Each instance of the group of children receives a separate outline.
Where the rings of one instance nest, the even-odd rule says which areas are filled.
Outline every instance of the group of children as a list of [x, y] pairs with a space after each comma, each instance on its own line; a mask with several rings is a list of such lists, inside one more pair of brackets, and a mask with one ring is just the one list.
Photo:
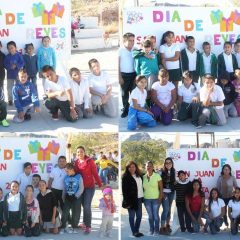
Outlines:
[[42, 79], [44, 91], [44, 104], [49, 110], [54, 120], [58, 119], [59, 109], [65, 119], [69, 121], [74, 121], [81, 118], [89, 118], [93, 116], [93, 112], [96, 113], [102, 112], [109, 117], [116, 117], [116, 108], [113, 101], [112, 94], [112, 82], [105, 71], [101, 71], [99, 62], [95, 59], [91, 59], [88, 63], [91, 72], [88, 79], [82, 79], [79, 68], [71, 68], [69, 72], [71, 80], [65, 77], [56, 75], [56, 69], [57, 59], [55, 51], [51, 46], [51, 42], [50, 37], [46, 36], [42, 38], [42, 46], [38, 48], [36, 55], [32, 43], [25, 45], [24, 54], [18, 52], [16, 43], [13, 40], [7, 43], [8, 54], [6, 55], [1, 51], [2, 45], [0, 41], [0, 121], [3, 126], [10, 126], [6, 119], [7, 115], [7, 106], [4, 100], [4, 88], [5, 69], [7, 73], [7, 87], [8, 103], [10, 106], [14, 104], [16, 108], [17, 112], [13, 119], [14, 122], [21, 122], [31, 119], [31, 113], [40, 111], [39, 95], [37, 89], [37, 78]]
[[[39, 174], [31, 174], [32, 170], [32, 166], [30, 162], [24, 163], [24, 172], [17, 177], [10, 185], [10, 192], [4, 195], [2, 189], [0, 189], [0, 235], [4, 236], [13, 235], [20, 235], [24, 234], [26, 237], [39, 236], [43, 230], [46, 233], [51, 232], [55, 234], [72, 233], [78, 233], [82, 201], [81, 196], [84, 190], [83, 178], [75, 169], [74, 163], [66, 163], [66, 156], [59, 156], [57, 165], [52, 169], [48, 181], [43, 180]], [[102, 191], [103, 195], [99, 203], [99, 208], [102, 212], [102, 223], [100, 229], [100, 237], [111, 237], [111, 233], [114, 213], [117, 209], [113, 197], [113, 190], [109, 187], [105, 187]]]
[[[182, 51], [174, 41], [174, 32], [168, 31], [163, 34], [160, 48], [156, 49], [156, 38], [152, 36], [147, 37], [143, 42], [140, 49], [134, 49], [135, 34], [129, 33], [123, 35], [123, 47], [119, 49], [119, 79], [122, 90], [123, 111], [121, 117], [128, 117], [128, 130], [134, 130], [140, 125], [148, 127], [155, 127], [158, 120], [165, 125], [169, 125], [174, 117], [180, 121], [184, 121], [189, 118], [191, 118], [192, 123], [196, 128], [200, 128], [207, 124], [223, 125], [227, 123], [227, 117], [240, 117], [240, 39], [234, 43], [234, 54], [231, 42], [224, 42], [224, 51], [217, 57], [211, 50], [211, 45], [207, 42], [202, 43], [203, 52], [201, 54], [195, 47], [195, 40], [193, 36], [187, 36], [185, 40], [187, 46]], [[177, 84], [182, 80], [181, 87]]]

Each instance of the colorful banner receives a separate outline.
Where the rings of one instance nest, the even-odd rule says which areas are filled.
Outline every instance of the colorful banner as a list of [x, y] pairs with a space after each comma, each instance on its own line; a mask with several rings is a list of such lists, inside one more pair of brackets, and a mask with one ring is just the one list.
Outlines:
[[0, 39], [2, 43], [4, 52], [7, 53], [6, 44], [10, 41], [15, 41], [20, 52], [24, 52], [25, 43], [33, 43], [35, 47], [35, 52], [40, 45], [42, 37], [48, 35], [51, 39], [51, 45], [56, 51], [59, 60], [65, 60], [71, 55], [71, 35], [70, 37], [71, 29], [71, 4], [70, 0], [30, 0], [26, 1], [13, 0], [9, 1], [0, 1]]
[[211, 43], [213, 52], [218, 55], [223, 51], [223, 43], [226, 41], [235, 42], [240, 36], [240, 12], [239, 8], [222, 8], [220, 9], [216, 8], [184, 7], [145, 7], [143, 8], [128, 8], [123, 10], [123, 33], [130, 32], [134, 33], [136, 36], [136, 44], [140, 44], [146, 36], [151, 35], [156, 36], [157, 46], [159, 47], [162, 36], [163, 33], [169, 30], [175, 32], [175, 42], [180, 44], [181, 48], [185, 48], [185, 39], [187, 35], [196, 37], [196, 47], [202, 52], [202, 44], [205, 40]]
[[0, 138], [0, 175], [1, 177], [0, 186], [4, 191], [8, 190], [10, 186], [10, 182], [16, 178], [19, 174], [23, 172], [23, 164], [26, 162], [31, 162], [32, 166], [32, 174], [39, 174], [43, 179], [48, 180], [48, 176], [52, 169], [57, 163], [58, 157], [61, 155], [66, 155], [66, 146], [65, 141], [59, 139], [53, 138], [37, 138], [39, 139], [31, 138]]
[[166, 155], [173, 158], [174, 162], [174, 166], [177, 171], [182, 170], [186, 172], [189, 179], [191, 180], [196, 179], [201, 179], [203, 187], [204, 192], [207, 197], [211, 189], [217, 185], [217, 181], [221, 173], [222, 167], [225, 164], [229, 164], [232, 169], [232, 174], [237, 180], [239, 187], [240, 185], [240, 149], [234, 148], [216, 148], [212, 149], [178, 149], [180, 150], [168, 149]]

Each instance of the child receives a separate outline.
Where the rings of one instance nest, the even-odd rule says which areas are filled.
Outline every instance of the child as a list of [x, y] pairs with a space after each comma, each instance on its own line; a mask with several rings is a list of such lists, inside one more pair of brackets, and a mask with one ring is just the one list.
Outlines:
[[40, 215], [40, 210], [38, 201], [33, 195], [33, 187], [32, 185], [28, 185], [26, 188], [25, 197], [27, 209], [27, 219], [26, 223], [24, 227], [25, 236], [28, 237], [35, 236], [39, 236], [41, 232], [40, 229], [39, 219]]
[[238, 65], [236, 57], [233, 53], [232, 55], [232, 43], [228, 41], [227, 40], [224, 44], [224, 52], [219, 55], [218, 58], [218, 76], [220, 76], [223, 72], [227, 71], [230, 75], [230, 77], [231, 81], [235, 79], [234, 74], [235, 71], [238, 67]]
[[204, 84], [203, 86], [200, 90], [200, 101], [202, 104], [202, 112], [199, 118], [197, 129], [207, 124], [207, 122], [211, 124], [216, 124], [220, 126], [225, 125], [227, 121], [224, 112], [224, 106], [223, 102], [225, 98], [224, 94], [220, 86], [216, 85], [215, 86], [215, 81], [214, 77], [208, 74], [204, 76]]
[[64, 156], [59, 156], [58, 161], [58, 165], [54, 168], [52, 170], [49, 177], [48, 183], [48, 187], [53, 193], [57, 201], [57, 202], [60, 206], [61, 210], [63, 210], [63, 204], [64, 206], [62, 195], [63, 195], [64, 185], [64, 179], [66, 175], [65, 168], [67, 162], [66, 161], [66, 157]]
[[7, 105], [5, 101], [5, 99], [3, 87], [0, 87], [0, 123], [1, 123], [3, 127], [8, 127], [9, 125], [8, 121], [6, 120], [7, 114]]
[[34, 47], [32, 43], [25, 45], [25, 52], [26, 52], [23, 56], [24, 61], [26, 70], [28, 76], [28, 80], [34, 84], [36, 90], [37, 88], [37, 75], [38, 71], [37, 60], [37, 55], [35, 55], [34, 51]]
[[176, 191], [176, 204], [179, 222], [180, 224], [181, 232], [185, 232], [187, 228], [187, 231], [192, 234], [193, 230], [191, 227], [191, 220], [189, 215], [186, 209], [185, 201], [185, 197], [188, 190], [191, 186], [191, 182], [186, 178], [186, 175], [184, 171], [180, 170], [179, 172], [178, 170], [178, 180], [174, 187]]
[[188, 71], [192, 74], [193, 78], [193, 82], [194, 82], [198, 83], [200, 72], [200, 55], [199, 51], [195, 48], [195, 40], [193, 36], [187, 36], [185, 41], [187, 46], [187, 48], [183, 49], [181, 52], [181, 60], [182, 70], [183, 72]]
[[4, 201], [2, 200], [4, 200], [3, 191], [1, 187], [0, 189], [0, 235], [2, 236], [6, 236], [8, 235], [8, 231], [6, 226], [3, 226], [3, 215], [4, 209], [3, 205]]
[[4, 63], [5, 55], [1, 50], [2, 48], [2, 44], [0, 40], [0, 86], [2, 89], [4, 85], [5, 73]]
[[7, 225], [11, 235], [21, 235], [23, 226], [26, 222], [27, 218], [27, 210], [25, 200], [23, 194], [19, 192], [19, 183], [16, 181], [12, 181], [11, 184], [10, 189], [10, 193], [6, 194], [4, 198], [3, 209], [4, 207], [4, 221], [3, 225]]
[[18, 73], [21, 68], [23, 68], [24, 64], [24, 61], [22, 56], [19, 52], [18, 54], [16, 44], [14, 41], [11, 41], [7, 43], [7, 47], [9, 54], [5, 57], [4, 62], [4, 66], [7, 71], [7, 84], [8, 98], [8, 102], [10, 106], [13, 105], [12, 96], [12, 89], [17, 79]]
[[88, 78], [90, 90], [90, 92], [92, 96], [92, 101], [93, 109], [95, 113], [99, 112], [99, 110], [103, 110], [103, 112], [106, 116], [111, 117], [115, 117], [116, 115], [116, 108], [112, 95], [112, 85], [110, 81], [109, 77], [105, 71], [101, 71], [99, 62], [95, 59], [91, 59], [88, 63], [91, 73]]
[[25, 162], [23, 166], [24, 172], [20, 174], [17, 178], [17, 179], [19, 186], [19, 191], [23, 194], [25, 194], [25, 190], [27, 186], [27, 185], [31, 185], [32, 181], [32, 176], [31, 174], [32, 170], [32, 166], [30, 162]]
[[228, 72], [224, 72], [218, 77], [219, 81], [218, 84], [222, 89], [225, 97], [224, 104], [224, 111], [226, 118], [231, 117], [237, 117], [238, 115], [234, 102], [236, 99], [238, 95], [238, 94], [235, 90], [235, 88], [231, 82], [230, 81], [230, 76]]
[[[213, 76], [216, 80], [217, 76], [217, 67], [218, 63], [217, 58], [215, 54], [211, 52], [211, 46], [209, 42], [203, 42], [202, 46], [203, 50], [203, 53], [200, 54], [200, 77], [202, 78], [205, 74], [209, 74]], [[203, 84], [202, 81], [201, 84]]]
[[53, 67], [47, 65], [42, 68], [42, 74], [46, 79], [45, 83], [44, 84], [44, 90], [47, 97], [45, 100], [45, 105], [50, 111], [53, 120], [58, 120], [58, 110], [60, 109], [61, 112], [64, 118], [68, 121], [73, 122], [77, 120], [77, 114], [75, 110], [75, 107], [71, 88], [68, 80], [62, 76], [58, 76], [55, 71]]
[[14, 116], [13, 121], [17, 123], [21, 123], [25, 120], [30, 120], [31, 118], [31, 113], [34, 112], [39, 113], [40, 111], [40, 104], [35, 86], [30, 82], [28, 80], [28, 76], [26, 70], [27, 69], [20, 69], [18, 75], [19, 80], [13, 87], [12, 91], [14, 104], [17, 110], [17, 114]]
[[[60, 233], [68, 232], [66, 233], [78, 233], [77, 229], [80, 218], [81, 207], [81, 198], [80, 198], [84, 190], [82, 175], [76, 173], [74, 169], [74, 164], [72, 163], [67, 163], [65, 166], [65, 170], [67, 175], [64, 179], [64, 186], [65, 200], [62, 217], [62, 229]], [[66, 228], [66, 224], [70, 213], [70, 209], [72, 213], [72, 218], [71, 216], [72, 221], [71, 223], [72, 229], [70, 229]]]
[[233, 86], [234, 85], [236, 93], [237, 93], [237, 98], [235, 100], [234, 104], [236, 108], [238, 115], [239, 117], [240, 115], [240, 68], [237, 68], [235, 71], [235, 80], [232, 81]]
[[116, 212], [116, 207], [115, 203], [113, 199], [113, 193], [111, 188], [110, 187], [103, 189], [103, 198], [100, 199], [100, 202], [99, 207], [102, 211], [102, 222], [100, 228], [100, 238], [102, 238], [105, 236], [111, 238], [112, 238], [111, 233], [113, 222], [114, 213]]
[[189, 194], [187, 194], [185, 198], [186, 206], [187, 211], [191, 219], [192, 226], [193, 228], [193, 232], [198, 233], [200, 230], [200, 225], [202, 225], [202, 221], [201, 219], [203, 212], [204, 208], [204, 204], [205, 200], [204, 194], [202, 191], [202, 185], [200, 181], [196, 179], [194, 179], [192, 183], [191, 190], [190, 188]]
[[159, 72], [158, 76], [159, 82], [157, 82], [152, 85], [151, 98], [154, 104], [152, 108], [151, 107], [151, 111], [154, 115], [155, 119], [159, 119], [164, 125], [168, 125], [171, 123], [173, 116], [173, 112], [172, 108], [174, 105], [176, 101], [176, 89], [173, 83], [169, 82], [169, 75], [166, 69], [161, 69]]
[[42, 73], [41, 72], [43, 67], [47, 65], [52, 67], [55, 71], [56, 69], [56, 54], [54, 49], [50, 46], [51, 40], [49, 36], [44, 36], [42, 39], [42, 46], [38, 49], [37, 56], [38, 71], [40, 72], [40, 77], [42, 77]]
[[37, 199], [39, 203], [40, 209], [40, 223], [42, 223], [44, 229], [47, 234], [50, 231], [55, 234], [57, 234], [60, 223], [59, 214], [57, 210], [57, 201], [54, 195], [51, 190], [47, 189], [47, 186], [46, 181], [42, 180], [39, 183], [39, 185], [40, 193], [38, 194]]
[[225, 213], [225, 204], [223, 200], [223, 199], [220, 198], [220, 194], [217, 188], [213, 188], [210, 192], [208, 201], [206, 201], [206, 210], [203, 216], [205, 219], [206, 217], [206, 222], [204, 226], [204, 232], [207, 233], [207, 229], [209, 225], [209, 227], [211, 232], [211, 234], [215, 234], [220, 231], [220, 227], [222, 226], [223, 222], [223, 217]]
[[37, 196], [39, 193], [40, 192], [39, 187], [39, 183], [41, 180], [41, 176], [38, 174], [33, 174], [32, 177], [33, 194], [34, 198], [37, 198]]
[[191, 73], [189, 71], [185, 71], [183, 74], [183, 84], [179, 87], [178, 92], [178, 103], [180, 107], [178, 114], [178, 120], [180, 121], [184, 121], [189, 118], [191, 118], [191, 121], [193, 125], [197, 126], [198, 124], [198, 119], [201, 108], [199, 101], [199, 94], [200, 88], [198, 84], [193, 82], [192, 78], [193, 78]]
[[180, 48], [178, 44], [174, 43], [174, 32], [170, 31], [166, 31], [163, 35], [161, 42], [160, 50], [163, 67], [168, 70], [169, 76], [169, 81], [173, 83], [177, 89], [178, 83], [181, 79], [180, 64], [179, 58], [180, 60]]
[[119, 81], [122, 91], [122, 100], [123, 108], [122, 112], [121, 117], [124, 118], [128, 116], [129, 104], [129, 97], [131, 93], [135, 86], [135, 82], [136, 74], [134, 66], [134, 60], [132, 56], [133, 51], [134, 47], [134, 43], [135, 35], [132, 33], [125, 33], [123, 36], [123, 47], [119, 48]]
[[239, 69], [240, 67], [240, 39], [237, 39], [235, 43], [234, 44], [235, 55], [237, 60], [238, 66]]
[[145, 107], [146, 104], [147, 92], [145, 89], [147, 82], [145, 76], [137, 76], [136, 79], [136, 88], [131, 92], [130, 99], [130, 104], [128, 116], [128, 129], [130, 130], [134, 130], [136, 129], [138, 124], [140, 124], [148, 127], [152, 127], [156, 126], [156, 122], [153, 117], [153, 113]]
[[80, 70], [77, 68], [71, 68], [69, 72], [70, 75], [72, 79], [71, 83], [71, 87], [75, 105], [76, 110], [79, 119], [82, 118], [91, 118], [92, 116], [91, 102], [89, 89], [89, 85], [87, 80], [82, 78]]
[[230, 200], [228, 204], [228, 215], [231, 221], [231, 233], [232, 235], [236, 235], [238, 232], [238, 230], [240, 222], [240, 188], [238, 187], [236, 187], [234, 193], [233, 199]]

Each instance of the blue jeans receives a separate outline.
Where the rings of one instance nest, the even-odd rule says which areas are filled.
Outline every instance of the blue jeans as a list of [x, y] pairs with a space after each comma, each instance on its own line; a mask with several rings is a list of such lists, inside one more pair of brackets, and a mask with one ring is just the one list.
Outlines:
[[[128, 209], [129, 219], [130, 227], [133, 234], [138, 233], [139, 231], [140, 226], [142, 217], [142, 198], [138, 198], [137, 203], [138, 207], [137, 209], [133, 209], [133, 208]], [[135, 221], [135, 217], [136, 215], [136, 219]]]
[[101, 179], [105, 186], [108, 182], [108, 177], [107, 179], [109, 169], [107, 168], [104, 169], [100, 168], [99, 169], [99, 175]]
[[158, 199], [144, 199], [144, 204], [148, 214], [148, 218], [150, 227], [150, 232], [159, 232], [159, 224], [160, 220], [159, 216], [160, 200]]
[[206, 219], [206, 222], [204, 227], [207, 229], [209, 225], [209, 227], [211, 232], [211, 234], [215, 234], [220, 231], [220, 227], [221, 227], [223, 223], [223, 219], [222, 217], [218, 217], [214, 219], [213, 220], [209, 218], [209, 214], [208, 213], [204, 213], [202, 217]]
[[86, 226], [91, 228], [92, 212], [91, 205], [93, 197], [95, 192], [95, 188], [94, 187], [92, 188], [85, 188], [81, 196], [81, 204], [83, 208], [83, 222]]
[[[193, 230], [196, 234], [197, 233], [200, 231], [200, 224], [197, 222], [193, 222], [191, 219]], [[196, 220], [198, 219], [200, 212], [196, 213], [192, 213], [192, 214]]]
[[169, 222], [171, 217], [171, 208], [174, 197], [174, 192], [169, 192], [171, 193], [164, 193], [164, 199], [162, 201], [163, 213], [162, 211], [161, 218], [161, 224], [162, 226], [166, 224], [166, 221]]

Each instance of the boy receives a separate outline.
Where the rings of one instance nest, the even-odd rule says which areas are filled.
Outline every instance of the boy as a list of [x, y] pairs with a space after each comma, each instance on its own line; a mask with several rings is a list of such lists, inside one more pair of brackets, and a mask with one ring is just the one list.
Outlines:
[[238, 94], [235, 90], [235, 88], [231, 82], [230, 81], [230, 76], [228, 72], [223, 72], [222, 75], [220, 75], [218, 79], [219, 79], [218, 85], [222, 88], [225, 97], [224, 104], [224, 111], [226, 118], [231, 117], [237, 117], [238, 115], [236, 108], [234, 105], [234, 102], [238, 95]]
[[194, 82], [198, 83], [200, 72], [200, 55], [199, 51], [195, 48], [195, 40], [193, 36], [187, 36], [185, 41], [187, 46], [187, 48], [183, 49], [181, 52], [181, 58], [182, 72], [188, 71], [192, 74], [193, 78], [193, 82]]
[[[74, 169], [74, 164], [72, 163], [67, 163], [65, 167], [65, 170], [67, 175], [64, 179], [65, 201], [62, 218], [62, 229], [59, 234], [63, 234], [64, 232], [71, 233], [78, 233], [76, 229], [78, 225], [80, 218], [80, 209], [81, 201], [80, 197], [83, 192], [84, 188], [82, 177], [81, 175], [76, 173]], [[70, 229], [66, 228], [66, 225], [70, 210], [71, 210], [72, 214], [72, 221], [71, 223], [72, 229]]]
[[40, 192], [39, 187], [39, 183], [41, 180], [41, 176], [38, 174], [33, 174], [32, 179], [32, 184], [34, 191], [33, 195], [34, 195], [35, 198], [37, 198], [37, 196], [39, 193]]
[[224, 44], [224, 52], [219, 55], [218, 58], [218, 76], [221, 76], [222, 73], [227, 71], [230, 75], [230, 80], [233, 81], [235, 77], [234, 78], [234, 73], [235, 71], [238, 67], [238, 65], [236, 57], [233, 53], [232, 55], [232, 43], [228, 41], [227, 40]]
[[122, 91], [122, 101], [123, 107], [121, 117], [124, 118], [128, 116], [129, 102], [129, 98], [130, 94], [134, 88], [135, 86], [135, 81], [136, 73], [134, 67], [134, 60], [132, 56], [134, 44], [135, 35], [132, 33], [125, 33], [123, 36], [123, 45], [124, 46], [119, 49], [119, 81]]
[[187, 178], [186, 179], [186, 175], [184, 171], [180, 170], [179, 172], [178, 170], [178, 176], [179, 180], [178, 181], [175, 185], [176, 195], [176, 203], [178, 215], [181, 231], [181, 232], [185, 232], [187, 228], [187, 231], [192, 233], [193, 231], [191, 227], [191, 220], [189, 215], [187, 212], [185, 204], [185, 198], [187, 191], [190, 187], [191, 189], [191, 184]]
[[76, 111], [78, 115], [78, 118], [91, 118], [92, 116], [92, 111], [91, 107], [89, 87], [88, 82], [86, 79], [82, 79], [80, 70], [77, 68], [71, 68], [69, 72], [70, 75], [72, 79], [72, 81], [70, 82]]
[[238, 66], [239, 69], [240, 67], [240, 39], [237, 39], [237, 40], [234, 44], [235, 55], [237, 60]]
[[63, 207], [64, 205], [62, 197], [64, 188], [64, 179], [66, 175], [66, 173], [64, 169], [66, 165], [66, 157], [64, 156], [59, 156], [58, 161], [58, 165], [54, 168], [52, 170], [49, 177], [48, 184], [48, 188], [52, 190], [53, 194], [54, 194], [57, 201], [60, 206], [61, 210], [63, 210]]
[[25, 120], [29, 120], [32, 118], [31, 117], [30, 113], [34, 112], [39, 113], [40, 111], [40, 105], [37, 92], [35, 87], [32, 83], [28, 81], [28, 76], [26, 70], [27, 69], [20, 69], [18, 73], [18, 76], [19, 80], [13, 87], [12, 92], [14, 104], [17, 109], [17, 114], [14, 116], [13, 121], [17, 123], [21, 123]]
[[17, 52], [16, 43], [13, 41], [11, 41], [7, 43], [7, 47], [9, 54], [8, 53], [4, 60], [4, 66], [7, 71], [7, 84], [8, 98], [8, 102], [11, 107], [13, 105], [12, 96], [12, 89], [17, 79], [18, 71], [24, 66], [24, 62], [23, 58], [21, 54]]
[[55, 71], [53, 67], [47, 65], [42, 68], [42, 74], [45, 79], [46, 77], [46, 80], [44, 84], [44, 90], [47, 97], [45, 100], [45, 105], [50, 111], [53, 120], [58, 120], [58, 110], [60, 109], [64, 118], [68, 121], [73, 122], [77, 120], [77, 114], [75, 110], [75, 107], [73, 99], [72, 91], [68, 80], [62, 76], [58, 76]]
[[17, 178], [18, 179], [16, 179], [19, 184], [19, 192], [21, 192], [24, 196], [25, 194], [25, 190], [27, 185], [31, 185], [32, 181], [32, 176], [31, 174], [32, 170], [32, 166], [30, 162], [25, 162], [23, 166], [24, 168], [24, 172], [20, 174]]
[[3, 87], [0, 86], [0, 124], [1, 122], [4, 127], [8, 127], [9, 125], [8, 121], [6, 120], [7, 114], [7, 105], [5, 101], [4, 101], [5, 99]]

